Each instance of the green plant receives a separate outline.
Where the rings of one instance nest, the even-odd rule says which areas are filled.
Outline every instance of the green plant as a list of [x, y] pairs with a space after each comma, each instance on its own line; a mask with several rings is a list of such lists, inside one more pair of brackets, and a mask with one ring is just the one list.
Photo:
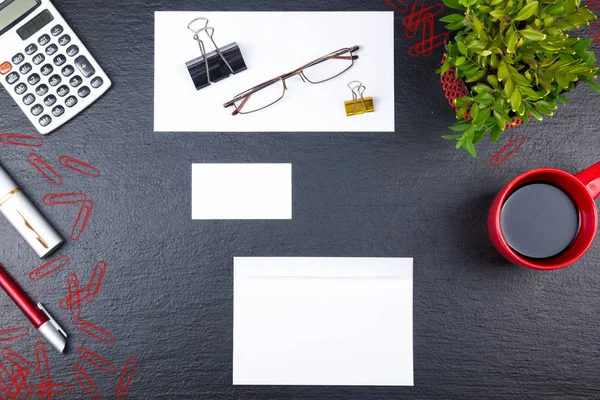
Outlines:
[[457, 141], [457, 148], [465, 148], [474, 158], [476, 154], [474, 145], [488, 133], [492, 142], [496, 142], [507, 125], [513, 122], [512, 118], [517, 116], [527, 123], [532, 117], [541, 121], [544, 115], [552, 116], [559, 100], [567, 105], [568, 101], [563, 92], [573, 90], [576, 82], [583, 81], [600, 93], [600, 85], [594, 80], [598, 73], [594, 51], [587, 49], [593, 41], [569, 37], [567, 32], [589, 24], [597, 16], [586, 7], [580, 7], [580, 0], [443, 0], [447, 6], [464, 12], [447, 15], [441, 19], [454, 34], [447, 45], [447, 58], [438, 72], [443, 74], [454, 65], [458, 77], [462, 78], [469, 88], [470, 95], [455, 99], [457, 123], [449, 128], [457, 134], [442, 136], [446, 139]]

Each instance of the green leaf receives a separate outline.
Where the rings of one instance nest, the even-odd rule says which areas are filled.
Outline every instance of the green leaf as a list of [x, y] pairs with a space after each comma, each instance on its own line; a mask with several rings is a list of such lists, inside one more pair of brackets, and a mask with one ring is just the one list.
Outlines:
[[479, 52], [485, 49], [486, 48], [488, 43], [480, 40], [473, 40], [467, 44], [467, 48], [475, 52]]
[[442, 22], [449, 23], [454, 23], [459, 22], [464, 20], [464, 15], [456, 14], [450, 14], [440, 18], [441, 23]]
[[537, 12], [539, 3], [537, 2], [539, 1], [533, 1], [522, 8], [518, 14], [512, 19], [518, 21], [523, 21], [528, 19], [534, 15]]
[[489, 13], [492, 17], [499, 20], [504, 18], [506, 16], [506, 12], [503, 10], [494, 10]]
[[495, 76], [497, 75], [488, 75], [487, 78], [488, 83], [495, 89], [497, 89], [499, 85], [499, 82], [497, 77]]
[[498, 70], [498, 74], [497, 78], [501, 81], [502, 81], [509, 76], [509, 75], [506, 63], [503, 61], [502, 60], [499, 64]]
[[505, 124], [506, 126], [504, 119], [503, 120], [501, 113], [496, 110], [493, 111], [494, 118], [496, 121], [496, 125], [502, 132], [505, 128]]
[[486, 75], [486, 71], [484, 70], [480, 70], [465, 80], [466, 83], [472, 83], [477, 81], [481, 79]]
[[484, 108], [480, 108], [479, 111], [478, 115], [475, 117], [473, 117], [473, 123], [474, 125], [479, 127], [483, 127], [483, 125], [488, 119], [490, 117], [491, 109], [490, 107], [486, 107]]
[[492, 129], [490, 135], [490, 140], [495, 143], [495, 141], [496, 143], [499, 139], [502, 131], [496, 124]]
[[462, 134], [458, 134], [454, 135], [443, 135], [442, 138], [448, 140], [458, 140], [461, 136], [462, 138]]
[[474, 13], [471, 15], [473, 22], [473, 30], [479, 35], [481, 35], [483, 27], [482, 23], [481, 22]]
[[459, 122], [458, 122], [448, 128], [451, 130], [457, 132], [461, 132], [465, 130], [472, 125], [470, 120], [464, 120]]
[[510, 79], [508, 79], [504, 85], [504, 93], [506, 98], [509, 99], [510, 99], [514, 91], [515, 87], [514, 82]]
[[473, 158], [476, 158], [476, 152], [472, 139], [469, 138], [464, 141], [463, 146], [467, 151]]
[[582, 77], [581, 80], [586, 83], [595, 90], [600, 93], [600, 84], [597, 82], [591, 79]]
[[521, 103], [522, 99], [521, 94], [518, 88], [515, 88], [510, 98], [511, 107], [514, 112], [518, 112], [516, 111], [521, 107]]
[[557, 97], [562, 103], [566, 105], [570, 104], [570, 102], [564, 95], [560, 94]]
[[487, 92], [483, 93], [480, 93], [472, 99], [480, 104], [486, 106], [490, 106], [493, 102], [494, 97], [491, 93]]
[[462, 41], [458, 41], [460, 42], [457, 42], [457, 46], [460, 53], [464, 55], [467, 55], [467, 49], [465, 45]]
[[456, 60], [454, 64], [458, 67], [459, 66], [460, 66], [465, 63], [466, 59], [466, 57], [462, 56], [457, 59]]
[[555, 79], [558, 84], [559, 85], [563, 88], [567, 88], [569, 85], [569, 81], [565, 74], [556, 74]]
[[507, 52], [510, 53], [514, 53], [518, 38], [515, 32], [511, 26], [507, 32], [506, 36], [506, 40]]
[[465, 7], [461, 5], [458, 1], [459, 0], [443, 0], [443, 2], [446, 6], [450, 8], [459, 10], [464, 11], [465, 9]]
[[520, 30], [519, 33], [525, 38], [532, 41], [538, 41], [546, 39], [547, 36], [543, 33], [539, 31], [537, 31], [533, 29], [528, 28], [526, 29]]
[[547, 8], [545, 11], [547, 14], [557, 16], [563, 14], [565, 10], [565, 6], [564, 3], [557, 3]]

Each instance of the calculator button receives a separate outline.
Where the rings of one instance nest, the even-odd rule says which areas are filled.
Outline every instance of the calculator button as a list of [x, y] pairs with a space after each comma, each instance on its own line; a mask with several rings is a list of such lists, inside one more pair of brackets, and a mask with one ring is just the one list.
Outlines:
[[0, 65], [0, 74], [4, 75], [11, 71], [12, 70], [12, 66], [9, 62], [5, 62]]
[[31, 113], [35, 116], [36, 116], [40, 115], [43, 111], [43, 106], [39, 105], [41, 104], [35, 104], [31, 109]]
[[24, 63], [20, 68], [20, 73], [24, 75], [28, 74], [32, 69], [33, 68], [31, 64], [29, 63]]
[[57, 90], [57, 94], [61, 97], [63, 97], [67, 95], [70, 91], [69, 87], [65, 85], [61, 85]]
[[42, 54], [40, 53], [33, 57], [33, 62], [35, 65], [39, 65], [40, 64], [45, 60], [45, 56]]
[[52, 113], [54, 116], [55, 117], [60, 117], [65, 112], [65, 108], [59, 105], [52, 109]]
[[13, 72], [9, 74], [6, 79], [7, 83], [12, 85], [13, 84], [19, 80], [19, 75], [17, 72]]
[[66, 77], [67, 77], [73, 74], [74, 73], [74, 69], [72, 66], [68, 65], [62, 69], [62, 75]]
[[75, 63], [78, 68], [81, 72], [83, 76], [87, 78], [95, 74], [95, 70], [88, 60], [85, 56], [80, 56], [75, 59]]
[[64, 64], [66, 61], [66, 57], [63, 55], [57, 55], [54, 59], [53, 61], [56, 66], [60, 66]]
[[45, 105], [49, 107], [56, 103], [57, 99], [54, 95], [48, 95], [44, 100]]
[[33, 94], [29, 93], [23, 97], [23, 101], [25, 105], [29, 105], [33, 104], [35, 100], [35, 96]]
[[24, 61], [25, 58], [23, 54], [21, 53], [19, 53], [14, 56], [13, 56], [12, 60], [13, 64], [17, 65]]
[[78, 94], [81, 98], [83, 98], [87, 97], [90, 93], [91, 92], [89, 88], [86, 86], [84, 86], [79, 89]]
[[70, 85], [73, 87], [78, 87], [83, 82], [82, 78], [78, 76], [74, 76], [70, 81]]
[[53, 36], [57, 36], [61, 34], [64, 30], [62, 26], [60, 25], [56, 25], [51, 29], [51, 33]]
[[62, 80], [60, 76], [56, 74], [49, 78], [49, 84], [52, 86], [56, 86], [61, 83]]
[[23, 83], [19, 83], [15, 88], [15, 92], [19, 95], [21, 95], [27, 91], [27, 85], [26, 85]]
[[49, 64], [47, 64], [42, 67], [40, 73], [41, 71], [42, 75], [46, 76], [53, 72], [53, 67]]
[[72, 57], [78, 54], [79, 53], [79, 49], [78, 46], [74, 45], [72, 45], [68, 47], [66, 51], [68, 56]]
[[69, 96], [65, 101], [66, 106], [70, 108], [76, 105], [78, 101], [76, 97], [74, 96]]
[[43, 84], [40, 84], [36, 89], [36, 94], [39, 96], [43, 96], [48, 93], [49, 89], [47, 85]]
[[38, 39], [38, 43], [42, 46], [43, 46], [47, 45], [50, 41], [50, 36], [46, 34], [44, 34]]
[[40, 125], [43, 127], [44, 127], [50, 124], [52, 121], [51, 117], [47, 115], [43, 115], [39, 120]]
[[58, 43], [62, 46], [64, 46], [70, 43], [71, 39], [69, 35], [67, 34], [65, 34], [58, 39]]
[[100, 77], [96, 77], [92, 79], [91, 83], [90, 83], [93, 88], [98, 88], [104, 84], [103, 79]]
[[50, 44], [45, 50], [48, 55], [52, 55], [58, 51], [58, 46], [54, 44]]
[[28, 55], [31, 55], [37, 51], [38, 47], [34, 43], [30, 43], [25, 49], [25, 53]]
[[41, 78], [40, 77], [37, 73], [33, 73], [35, 74], [30, 75], [27, 80], [30, 85], [35, 85], [40, 82]]

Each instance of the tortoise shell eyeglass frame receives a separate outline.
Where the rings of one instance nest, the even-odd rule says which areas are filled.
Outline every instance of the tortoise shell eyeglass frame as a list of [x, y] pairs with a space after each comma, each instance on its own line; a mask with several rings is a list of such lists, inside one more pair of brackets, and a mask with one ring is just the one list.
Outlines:
[[[352, 54], [359, 49], [359, 46], [352, 46], [354, 47], [340, 49], [317, 59], [290, 72], [279, 76], [260, 84], [237, 95], [230, 101], [224, 104], [225, 109], [234, 105], [235, 109], [231, 115], [243, 114], [247, 114], [262, 110], [276, 103], [283, 98], [287, 89], [286, 80], [298, 74], [305, 83], [307, 81], [312, 84], [316, 84], [328, 81], [335, 78], [348, 70], [353, 65], [353, 61], [359, 58], [359, 56]], [[307, 78], [303, 70], [332, 59], [345, 60], [351, 61], [348, 67], [330, 78], [314, 82]], [[253, 94], [279, 81], [283, 83], [283, 90], [281, 96], [269, 104], [255, 110], [243, 112], [243, 108]], [[234, 103], [242, 101], [239, 106]], [[344, 54], [349, 53], [349, 55]]]

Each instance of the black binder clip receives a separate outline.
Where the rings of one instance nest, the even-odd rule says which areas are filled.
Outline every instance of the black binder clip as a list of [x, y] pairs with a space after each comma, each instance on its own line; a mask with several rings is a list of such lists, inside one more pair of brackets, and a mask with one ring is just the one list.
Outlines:
[[[197, 41], [202, 55], [199, 57], [186, 63], [188, 70], [197, 90], [201, 89], [228, 77], [232, 74], [236, 74], [247, 69], [246, 65], [238, 45], [234, 42], [220, 48], [216, 44], [213, 38], [214, 28], [208, 26], [209, 21], [205, 18], [196, 18], [188, 24], [188, 29], [194, 32], [193, 39]], [[203, 42], [199, 36], [201, 32], [205, 32], [213, 44], [215, 50], [207, 54]], [[203, 20], [204, 24], [200, 29], [198, 22]]]

